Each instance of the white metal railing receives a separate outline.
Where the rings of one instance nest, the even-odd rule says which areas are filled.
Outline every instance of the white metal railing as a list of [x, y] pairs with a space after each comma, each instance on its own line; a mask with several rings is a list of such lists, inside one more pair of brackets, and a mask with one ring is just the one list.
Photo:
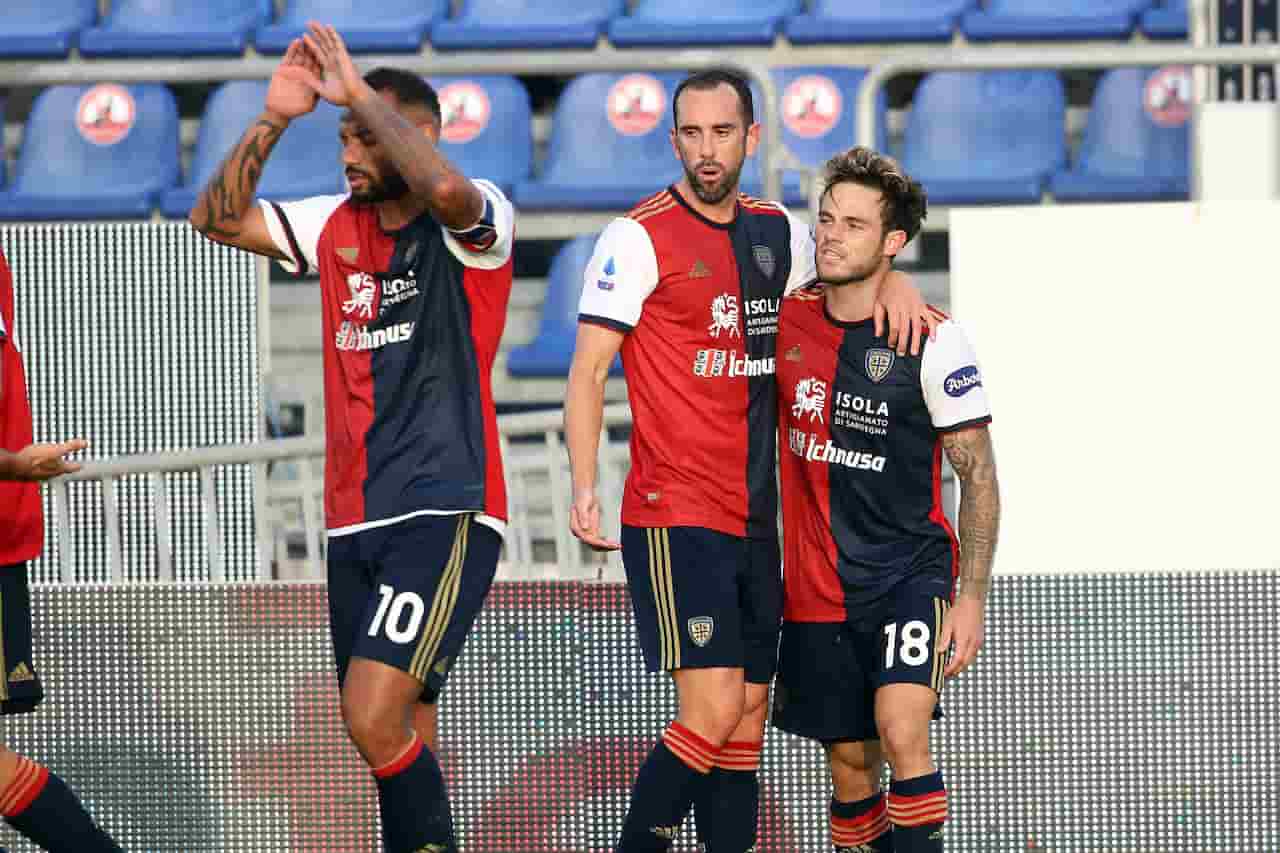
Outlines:
[[[324, 540], [322, 478], [312, 471], [324, 454], [324, 440], [319, 436], [270, 440], [248, 445], [220, 446], [168, 453], [135, 455], [86, 464], [82, 470], [52, 482], [55, 520], [59, 543], [59, 570], [63, 583], [75, 582], [75, 557], [72, 546], [69, 491], [71, 482], [100, 481], [110, 581], [124, 582], [122, 527], [117, 495], [120, 478], [144, 475], [151, 482], [156, 530], [156, 577], [162, 581], [173, 581], [173, 527], [166, 473], [196, 471], [199, 477], [203, 528], [208, 550], [210, 581], [226, 580], [226, 546], [222, 536], [214, 471], [218, 466], [248, 464], [255, 468], [255, 520], [258, 562], [255, 573], [259, 579], [272, 579], [273, 541], [272, 516], [279, 517], [281, 503], [295, 503], [304, 536], [303, 577], [323, 578], [321, 555]], [[508, 578], [620, 579], [620, 564], [615, 556], [588, 555], [570, 534], [568, 514], [571, 497], [568, 461], [562, 438], [562, 410], [503, 415], [498, 418], [510, 517], [506, 536], [503, 574]], [[606, 510], [605, 525], [612, 535], [618, 533], [618, 513], [629, 456], [627, 442], [611, 440], [609, 431], [630, 426], [630, 409], [624, 402], [605, 406], [600, 456], [599, 491]], [[266, 465], [289, 461], [299, 462], [297, 479], [291, 483], [267, 486]]]

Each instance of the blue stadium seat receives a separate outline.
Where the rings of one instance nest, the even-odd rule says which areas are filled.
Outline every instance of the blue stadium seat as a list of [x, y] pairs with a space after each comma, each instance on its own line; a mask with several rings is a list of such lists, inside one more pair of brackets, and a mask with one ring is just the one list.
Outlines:
[[1134, 30], [1138, 16], [1152, 4], [1152, 0], [988, 0], [984, 9], [968, 12], [962, 19], [962, 30], [969, 40], [1074, 39], [1127, 38]]
[[283, 53], [291, 41], [304, 32], [309, 20], [322, 21], [338, 29], [351, 52], [415, 52], [419, 50], [431, 26], [446, 15], [449, 7], [449, 0], [355, 0], [291, 0], [276, 24], [260, 27], [254, 40], [257, 49], [265, 53]]
[[[679, 71], [630, 75], [597, 73], [578, 76], [566, 87], [556, 106], [548, 155], [541, 178], [517, 184], [514, 201], [518, 207], [526, 209], [624, 210], [679, 178], [683, 171], [670, 145], [670, 98], [685, 75]], [[748, 158], [742, 173], [742, 190], [753, 195], [761, 194], [762, 180], [758, 157]]]
[[88, 29], [81, 34], [80, 51], [87, 56], [200, 55], [242, 55], [252, 30], [272, 19], [272, 0], [206, 0], [194, 4], [187, 0], [114, 0], [110, 14], [101, 26]]
[[[866, 71], [845, 67], [803, 67], [774, 68], [772, 77], [782, 102], [780, 108], [783, 141], [792, 154], [804, 164], [819, 170], [831, 156], [850, 147], [856, 138], [856, 95]], [[800, 173], [784, 172], [783, 201], [790, 206], [804, 206], [808, 201]], [[887, 151], [886, 97], [882, 86], [878, 99], [877, 148]]]
[[909, 173], [924, 184], [932, 204], [1033, 203], [1039, 200], [1048, 177], [1065, 163], [1065, 97], [1062, 82], [1056, 73], [1043, 71], [1001, 71], [993, 72], [940, 72], [926, 76], [916, 91], [905, 134], [903, 164]]
[[616, 18], [609, 27], [610, 40], [617, 46], [772, 44], [779, 30], [783, 19], [802, 10], [802, 0], [661, 0], [640, 0], [629, 16]]
[[1077, 164], [1069, 171], [1060, 171], [1052, 180], [1050, 188], [1056, 199], [1104, 201], [1186, 199], [1189, 189], [1189, 134], [1186, 120], [1166, 126], [1157, 123], [1144, 107], [1144, 91], [1148, 79], [1160, 72], [1147, 69], [1116, 69], [1104, 75], [1095, 94]]
[[846, 0], [816, 0], [810, 13], [794, 16], [785, 23], [785, 35], [794, 44], [923, 41], [950, 41], [962, 14], [976, 6], [978, 0], [861, 0], [853, 4]]
[[438, 49], [558, 48], [593, 48], [610, 19], [624, 13], [626, 0], [466, 0], [457, 17], [436, 22], [431, 34], [432, 46]]
[[[340, 193], [344, 191], [338, 128], [340, 109], [320, 100], [314, 112], [290, 124], [268, 159], [258, 186], [258, 197], [280, 200], [296, 199], [309, 196]], [[164, 215], [176, 218], [187, 216], [198, 194], [262, 109], [268, 84], [264, 81], [234, 81], [223, 84], [210, 98], [204, 111], [188, 180], [184, 186], [165, 192], [159, 207]]]
[[[574, 351], [578, 324], [578, 310], [583, 284], [583, 274], [592, 255], [597, 233], [577, 237], [565, 243], [557, 253], [550, 268], [538, 335], [530, 344], [511, 349], [507, 358], [508, 373], [515, 377], [564, 377], [568, 372]], [[621, 375], [621, 362], [615, 358], [609, 375]]]
[[[0, 144], [0, 189], [3, 188], [6, 176], [6, 163], [2, 144]], [[4, 118], [5, 98], [0, 94], [0, 129], [5, 126]]]
[[0, 195], [0, 219], [71, 219], [132, 218], [149, 216], [161, 191], [175, 184], [179, 173], [179, 124], [175, 100], [168, 89], [155, 83], [122, 87], [100, 84], [96, 86], [59, 86], [46, 89], [35, 99], [26, 127], [12, 186]]
[[78, 33], [83, 29], [93, 25], [97, 18], [97, 0], [5, 0], [0, 27], [0, 57], [64, 57], [77, 43]]
[[1184, 39], [1188, 36], [1189, 12], [1187, 0], [1167, 0], [1164, 4], [1143, 13], [1141, 19], [1141, 29], [1149, 37], [1155, 39]]
[[468, 176], [486, 179], [496, 184], [509, 196], [518, 182], [528, 179], [532, 173], [533, 152], [531, 106], [527, 91], [516, 78], [505, 76], [477, 76], [473, 77], [435, 77], [428, 80], [440, 95], [443, 121], [440, 150]]

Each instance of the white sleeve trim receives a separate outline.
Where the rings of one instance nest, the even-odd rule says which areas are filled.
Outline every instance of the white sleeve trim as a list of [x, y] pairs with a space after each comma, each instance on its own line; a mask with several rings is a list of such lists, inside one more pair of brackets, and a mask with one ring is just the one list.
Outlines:
[[506, 264], [513, 250], [515, 213], [511, 203], [496, 185], [486, 180], [472, 179], [473, 183], [492, 207], [496, 237], [494, 244], [479, 252], [463, 245], [453, 231], [442, 226], [444, 241], [450, 252], [465, 266], [481, 269], [496, 269]]
[[[318, 272], [318, 243], [327, 221], [333, 213], [347, 198], [346, 194], [326, 196], [317, 196], [297, 201], [275, 202], [259, 199], [258, 203], [262, 209], [269, 233], [274, 243], [287, 260], [279, 261], [286, 271], [299, 275]], [[288, 221], [281, 221], [280, 212]], [[296, 240], [297, 251], [293, 248]], [[293, 240], [289, 236], [291, 231]]]
[[935, 429], [943, 430], [967, 423], [989, 420], [991, 416], [990, 405], [975, 352], [962, 326], [949, 319], [938, 326], [935, 339], [926, 343], [922, 357], [920, 376], [922, 392]]
[[805, 222], [784, 209], [790, 229], [791, 269], [784, 291], [785, 296], [810, 283], [816, 278], [816, 268], [815, 247], [811, 229]]
[[596, 242], [593, 254], [584, 271], [583, 284], [579, 305], [579, 318], [596, 318], [629, 330], [639, 324], [644, 302], [657, 287], [659, 275], [656, 253], [651, 238], [643, 225], [629, 218], [615, 218], [602, 232]]

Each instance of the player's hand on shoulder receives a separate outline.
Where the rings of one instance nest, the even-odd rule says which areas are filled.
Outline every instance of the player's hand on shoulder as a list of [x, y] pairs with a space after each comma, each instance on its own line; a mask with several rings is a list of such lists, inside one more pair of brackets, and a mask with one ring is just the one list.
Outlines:
[[273, 74], [268, 87], [265, 103], [266, 110], [288, 120], [294, 119], [309, 113], [315, 108], [318, 98], [313, 84], [318, 84], [322, 70], [320, 65], [301, 39], [294, 39]]
[[945, 675], [949, 678], [958, 675], [974, 663], [984, 643], [985, 637], [985, 601], [978, 597], [961, 593], [947, 614], [939, 640], [939, 647], [944, 650], [953, 646], [951, 657], [945, 669]]
[[887, 345], [900, 355], [919, 355], [925, 334], [932, 340], [941, 319], [938, 314], [930, 309], [919, 290], [907, 275], [897, 270], [891, 270], [880, 287], [874, 310], [874, 330], [877, 337], [885, 333], [885, 326], [887, 321]]
[[64, 458], [69, 455], [85, 449], [88, 445], [86, 441], [78, 439], [62, 443], [32, 444], [13, 454], [11, 469], [11, 479], [27, 481], [44, 481], [81, 470], [82, 466], [78, 463]]
[[601, 506], [598, 496], [593, 489], [575, 490], [573, 503], [570, 509], [570, 522], [571, 530], [578, 539], [597, 551], [612, 551], [621, 549], [621, 544], [604, 537], [601, 531]]

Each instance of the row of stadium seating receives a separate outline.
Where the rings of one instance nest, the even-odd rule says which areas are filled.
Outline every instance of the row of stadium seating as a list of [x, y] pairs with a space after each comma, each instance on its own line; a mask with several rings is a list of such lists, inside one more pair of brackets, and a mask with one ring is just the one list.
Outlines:
[[1184, 38], [1187, 30], [1187, 0], [853, 0], [640, 0], [628, 15], [625, 0], [465, 0], [457, 16], [448, 18], [450, 0], [289, 0], [281, 16], [274, 18], [272, 0], [113, 0], [110, 13], [98, 23], [98, 0], [6, 0], [0, 39], [0, 57], [65, 56], [75, 47], [85, 56], [239, 55], [251, 44], [261, 53], [281, 53], [312, 18], [336, 25], [356, 52], [417, 51], [426, 43], [439, 50], [593, 47], [602, 36], [619, 46], [772, 44], [780, 35], [795, 44], [950, 40], [958, 31], [970, 40], [1127, 38], [1138, 30], [1152, 38]]
[[[925, 183], [934, 204], [1033, 203], [1047, 190], [1058, 200], [1143, 200], [1184, 198], [1189, 186], [1185, 103], [1178, 98], [1180, 69], [1120, 69], [1104, 75], [1095, 94], [1079, 157], [1068, 165], [1063, 84], [1055, 72], [947, 72], [928, 75], [916, 91], [905, 129], [901, 155], [907, 169]], [[38, 95], [26, 125], [14, 175], [6, 187], [0, 157], [0, 219], [63, 219], [148, 217], [157, 207], [167, 217], [185, 217], [203, 185], [264, 104], [265, 81], [224, 83], [208, 101], [185, 184], [181, 183], [179, 122], [173, 94], [161, 85], [52, 87]], [[466, 171], [500, 183], [522, 210], [621, 210], [680, 175], [667, 136], [667, 103], [680, 74], [595, 74], [572, 79], [556, 105], [546, 163], [535, 178], [530, 98], [517, 78], [432, 79], [441, 94], [444, 114], [442, 149]], [[773, 71], [781, 94], [785, 144], [804, 163], [814, 167], [854, 142], [854, 98], [863, 70], [808, 66]], [[275, 200], [344, 191], [337, 134], [338, 110], [325, 104], [289, 128], [264, 170], [259, 194]], [[751, 158], [744, 172], [744, 190], [761, 193], [759, 158]], [[804, 204], [799, 174], [784, 180], [784, 202]], [[885, 150], [885, 104], [880, 102], [880, 147]]]

